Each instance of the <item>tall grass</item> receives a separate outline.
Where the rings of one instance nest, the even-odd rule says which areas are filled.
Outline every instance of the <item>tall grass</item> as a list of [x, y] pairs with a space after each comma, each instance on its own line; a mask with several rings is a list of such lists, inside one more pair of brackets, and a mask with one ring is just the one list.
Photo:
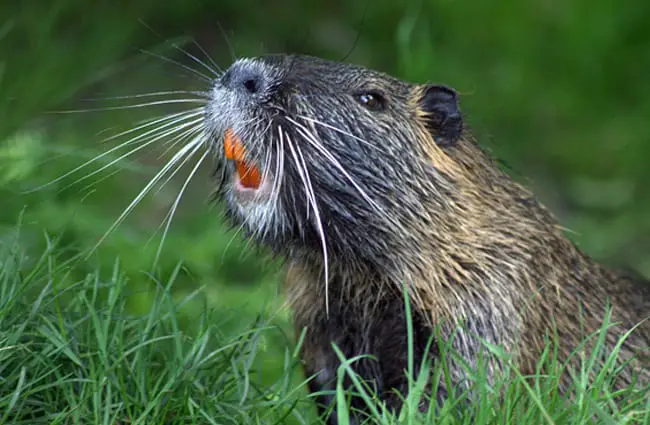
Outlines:
[[[261, 316], [247, 325], [247, 330], [235, 335], [225, 335], [221, 329], [222, 320], [205, 304], [189, 322], [180, 314], [201, 291], [181, 298], [172, 296], [171, 288], [182, 267], [178, 266], [164, 282], [150, 274], [151, 308], [142, 315], [127, 312], [127, 300], [134, 295], [117, 262], [109, 275], [93, 272], [79, 280], [69, 273], [76, 258], [63, 258], [61, 245], [47, 238], [47, 250], [38, 258], [29, 258], [22, 250], [18, 239], [8, 236], [1, 245], [0, 272], [0, 424], [304, 424], [317, 422], [297, 357], [300, 342], [292, 349], [286, 349], [278, 380], [262, 383], [257, 367], [265, 355], [264, 344], [269, 333], [282, 332]], [[613, 390], [613, 380], [620, 371], [613, 366], [617, 350], [606, 352], [603, 346], [608, 320], [606, 316], [601, 334], [592, 336], [596, 349], [582, 360], [583, 368], [575, 374], [572, 400], [558, 392], [559, 372], [563, 367], [554, 357], [553, 340], [540, 360], [539, 374], [526, 378], [511, 367], [492, 387], [486, 383], [485, 368], [467, 369], [468, 389], [450, 388], [449, 398], [437, 406], [424, 391], [430, 377], [434, 392], [438, 382], [450, 380], [444, 359], [456, 358], [447, 341], [440, 339], [435, 343], [444, 361], [422, 364], [416, 377], [412, 349], [405, 373], [410, 377], [408, 394], [402, 394], [404, 405], [400, 412], [389, 412], [370, 388], [354, 372], [353, 365], [357, 358], [346, 359], [336, 347], [342, 361], [335, 398], [339, 402], [333, 413], [341, 425], [352, 424], [346, 401], [349, 394], [342, 384], [346, 375], [353, 383], [352, 392], [365, 401], [369, 414], [365, 423], [382, 425], [435, 423], [444, 424], [650, 424], [650, 389]], [[406, 331], [411, 347], [412, 329], [409, 319]], [[426, 400], [431, 409], [422, 413], [419, 407]], [[408, 297], [404, 301], [410, 318]]]
[[61, 247], [52, 242], [40, 258], [29, 259], [17, 244], [9, 245], [4, 243], [0, 264], [0, 424], [221, 424], [306, 423], [300, 404], [305, 394], [302, 388], [293, 384], [297, 362], [295, 352], [286, 351], [279, 379], [270, 385], [261, 385], [257, 368], [267, 334], [281, 331], [261, 318], [249, 324], [247, 330], [237, 335], [224, 335], [222, 325], [223, 319], [205, 306], [191, 323], [182, 323], [179, 314], [198, 293], [179, 299], [172, 297], [170, 289], [180, 270], [180, 265], [165, 282], [150, 276], [153, 303], [149, 311], [139, 316], [126, 311], [127, 301], [133, 294], [117, 263], [110, 274], [90, 273], [81, 280], [75, 280], [69, 273], [74, 260], [61, 260]]
[[[412, 348], [413, 334], [408, 293], [404, 290], [405, 307], [407, 312], [407, 333], [409, 344], [407, 375], [409, 382], [407, 394], [398, 394], [403, 401], [402, 409], [395, 413], [384, 406], [377, 395], [354, 373], [353, 364], [356, 359], [348, 359], [335, 347], [341, 361], [337, 391], [338, 406], [334, 413], [341, 425], [352, 424], [349, 411], [344, 407], [346, 398], [341, 384], [345, 375], [352, 379], [354, 395], [363, 399], [367, 411], [358, 413], [368, 424], [391, 425], [440, 424], [473, 424], [477, 425], [500, 424], [546, 424], [550, 425], [615, 424], [650, 424], [650, 386], [638, 386], [615, 390], [614, 382], [623, 369], [617, 361], [619, 348], [629, 334], [621, 336], [613, 350], [605, 347], [605, 337], [611, 325], [609, 311], [604, 317], [601, 329], [588, 336], [569, 357], [580, 356], [581, 369], [569, 372], [573, 378], [571, 386], [564, 392], [559, 391], [561, 374], [567, 370], [569, 360], [562, 364], [557, 357], [557, 338], [549, 338], [544, 352], [538, 362], [536, 374], [528, 376], [522, 375], [506, 353], [496, 347], [485, 344], [485, 355], [480, 358], [475, 368], [464, 365], [468, 385], [458, 389], [451, 385], [451, 375], [447, 366], [449, 361], [464, 362], [451, 347], [451, 339], [433, 338], [441, 334], [436, 330], [430, 340], [426, 352], [435, 344], [441, 360], [433, 363], [423, 360], [416, 375]], [[486, 363], [489, 356], [495, 356], [506, 368], [493, 384], [488, 384]], [[434, 395], [441, 381], [447, 384], [448, 397], [440, 402], [424, 390], [429, 388]], [[585, 356], [582, 347], [588, 342], [591, 348]], [[419, 409], [424, 404], [428, 409]]]

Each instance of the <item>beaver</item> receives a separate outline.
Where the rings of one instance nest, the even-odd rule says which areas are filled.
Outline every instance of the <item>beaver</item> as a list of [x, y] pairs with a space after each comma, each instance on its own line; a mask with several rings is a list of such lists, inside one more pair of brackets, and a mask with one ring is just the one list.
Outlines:
[[[472, 135], [461, 112], [457, 91], [445, 84], [410, 83], [370, 68], [308, 56], [274, 54], [260, 57], [237, 59], [213, 84], [205, 110], [205, 126], [223, 178], [217, 186], [217, 197], [224, 201], [227, 218], [249, 238], [286, 261], [286, 290], [297, 332], [305, 331], [301, 356], [312, 393], [335, 389], [339, 358], [331, 345], [335, 344], [347, 358], [370, 354], [352, 365], [352, 369], [373, 387], [389, 409], [399, 409], [403, 393], [408, 389], [405, 293], [411, 302], [412, 343], [416, 373], [422, 360], [441, 360], [439, 349], [426, 347], [431, 338], [446, 340], [466, 364], [477, 366], [485, 342], [502, 347], [522, 374], [534, 374], [550, 334], [558, 337], [558, 360], [566, 360], [588, 335], [601, 329], [606, 312], [611, 307], [611, 326], [604, 341], [610, 350], [627, 331], [637, 326], [620, 347], [619, 358], [637, 366], [617, 376], [617, 389], [628, 385], [636, 376], [648, 383], [648, 366], [634, 356], [650, 346], [650, 283], [645, 280], [608, 268], [581, 251], [564, 233], [553, 214], [540, 203], [529, 190], [509, 177]], [[458, 362], [450, 362], [451, 386], [463, 386], [467, 373]], [[485, 369], [491, 383], [504, 367], [502, 360], [489, 360]], [[441, 381], [431, 399], [443, 401], [451, 388]], [[564, 391], [571, 386], [571, 374], [565, 373], [559, 383]], [[324, 392], [319, 400], [322, 411], [334, 401]], [[362, 401], [352, 398], [350, 406], [363, 411]]]

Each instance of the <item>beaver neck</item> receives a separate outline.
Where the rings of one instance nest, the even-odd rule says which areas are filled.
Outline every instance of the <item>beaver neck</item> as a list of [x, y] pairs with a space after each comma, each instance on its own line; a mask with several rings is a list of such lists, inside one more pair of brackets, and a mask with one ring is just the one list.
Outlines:
[[465, 180], [453, 182], [459, 191], [453, 205], [442, 215], [439, 204], [423, 205], [431, 219], [426, 227], [413, 222], [409, 231], [386, 243], [386, 256], [369, 259], [350, 254], [331, 259], [328, 265], [329, 283], [325, 286], [324, 265], [320, 253], [294, 252], [290, 257], [290, 299], [309, 304], [306, 309], [326, 311], [326, 301], [351, 307], [363, 300], [362, 310], [390, 290], [394, 296], [400, 296], [403, 285], [407, 285], [412, 301], [419, 310], [429, 315], [433, 324], [442, 318], [463, 321], [475, 314], [476, 305], [490, 310], [491, 320], [497, 327], [501, 321], [527, 314], [521, 307], [539, 301], [539, 294], [561, 294], [560, 287], [576, 283], [581, 272], [601, 279], [604, 272], [598, 264], [583, 254], [562, 233], [554, 216], [536, 200], [531, 193], [502, 172], [495, 162], [468, 136], [444, 152], [459, 166]]

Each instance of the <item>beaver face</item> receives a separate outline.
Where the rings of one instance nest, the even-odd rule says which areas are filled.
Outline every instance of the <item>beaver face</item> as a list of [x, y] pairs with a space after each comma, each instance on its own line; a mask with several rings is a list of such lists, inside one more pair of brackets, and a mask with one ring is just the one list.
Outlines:
[[[250, 236], [278, 251], [315, 250], [343, 257], [354, 251], [356, 259], [389, 255], [390, 242], [408, 221], [418, 220], [423, 197], [431, 196], [431, 185], [436, 186], [442, 175], [428, 159], [422, 134], [434, 128], [456, 129], [456, 133], [440, 134], [440, 140], [456, 138], [460, 131], [455, 94], [444, 86], [416, 86], [366, 68], [309, 57], [280, 55], [238, 60], [214, 84], [206, 111], [206, 126], [226, 177], [219, 194], [226, 200], [228, 214]], [[438, 125], [447, 119], [448, 126]], [[437, 191], [443, 196], [441, 184]]]

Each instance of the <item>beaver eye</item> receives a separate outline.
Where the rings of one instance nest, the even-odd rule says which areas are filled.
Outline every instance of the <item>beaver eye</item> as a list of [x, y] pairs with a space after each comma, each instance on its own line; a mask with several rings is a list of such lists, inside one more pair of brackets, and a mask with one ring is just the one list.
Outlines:
[[379, 93], [372, 92], [362, 92], [364, 93], [357, 94], [356, 97], [359, 102], [366, 107], [372, 110], [378, 110], [383, 108], [384, 104], [384, 100]]

